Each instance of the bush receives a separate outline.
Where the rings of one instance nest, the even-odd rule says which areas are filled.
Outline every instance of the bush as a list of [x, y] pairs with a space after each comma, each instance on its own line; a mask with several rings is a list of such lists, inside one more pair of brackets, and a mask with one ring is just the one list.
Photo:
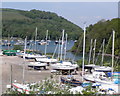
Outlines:
[[[77, 64], [80, 66], [78, 67], [82, 67], [83, 61], [83, 59], [81, 59], [77, 61]], [[84, 65], [87, 65], [88, 63], [88, 61], [86, 60], [84, 60]]]
[[23, 50], [23, 47], [20, 45], [14, 45], [13, 51], [14, 50]]

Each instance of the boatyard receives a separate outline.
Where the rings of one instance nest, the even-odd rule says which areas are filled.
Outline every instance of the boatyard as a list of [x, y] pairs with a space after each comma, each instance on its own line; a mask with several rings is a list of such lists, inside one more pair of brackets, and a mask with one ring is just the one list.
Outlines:
[[[10, 83], [14, 84], [12, 86], [17, 88], [19, 88], [18, 87], [22, 88], [21, 85], [20, 86], [16, 84], [19, 84], [23, 84], [24, 81], [24, 86], [26, 84], [35, 84], [33, 83], [37, 84], [38, 82], [38, 85], [41, 81], [46, 80], [52, 76], [53, 77], [55, 78], [53, 79], [60, 82], [57, 82], [61, 84], [62, 81], [63, 85], [67, 83], [70, 84], [72, 85], [70, 86], [75, 86], [70, 89], [75, 95], [77, 91], [78, 92], [82, 93], [81, 91], [86, 87], [84, 86], [89, 86], [90, 83], [89, 82], [85, 82], [85, 79], [83, 84], [81, 73], [80, 68], [77, 72], [76, 70], [76, 74], [68, 75], [70, 74], [66, 75], [59, 73], [60, 74], [56, 73], [52, 73], [51, 70], [52, 70], [50, 66], [47, 66], [46, 69], [42, 68], [38, 70], [37, 70], [33, 68], [29, 68], [28, 65], [29, 62], [34, 61], [33, 59], [25, 59], [25, 60], [22, 58], [18, 56], [10, 56], [2, 55], [4, 56], [0, 56], [0, 59], [2, 59], [2, 92], [5, 93], [7, 89], [11, 87], [7, 86], [12, 84]], [[99, 88], [101, 87], [101, 94], [105, 94], [103, 93], [108, 91], [104, 91], [107, 90], [106, 87], [109, 89], [110, 88], [114, 88], [113, 87], [110, 87], [108, 83], [107, 85], [99, 85], [102, 83], [94, 83], [98, 81], [94, 81], [93, 85], [94, 84], [97, 84], [93, 86], [100, 86]], [[69, 79], [71, 80], [71, 76], [75, 78], [75, 79], [79, 81], [75, 81], [73, 82], [78, 82], [72, 84], [70, 80], [69, 82]], [[113, 89], [116, 90], [120, 89], [119, 88], [116, 84], [113, 84], [115, 86], [117, 86]], [[111, 93], [110, 93], [111, 91], [108, 93], [107, 94], [114, 94], [114, 92], [116, 91], [114, 91]], [[64, 81], [64, 80], [68, 80], [68, 81]], [[103, 87], [106, 89], [102, 89]], [[111, 86], [112, 84], [112, 83], [110, 83]], [[20, 92], [22, 91], [17, 90]], [[30, 93], [25, 92], [28, 94]], [[23, 70], [24, 71], [24, 75], [23, 72]], [[115, 94], [119, 94], [117, 93], [115, 93]], [[95, 79], [90, 79], [93, 80]], [[90, 66], [92, 66], [91, 64]], [[67, 75], [67, 79], [66, 77]], [[89, 81], [88, 79], [87, 81]], [[15, 83], [16, 85], [14, 85]], [[112, 90], [114, 90], [112, 89], [110, 89]], [[23, 69], [24, 67], [24, 70]], [[88, 76], [89, 78], [89, 75]], [[68, 77], [69, 75], [69, 78]], [[16, 86], [17, 86], [19, 86], [17, 87]], [[100, 94], [100, 91], [99, 92]]]
[[[119, 81], [120, 72], [114, 72], [113, 63], [114, 65], [114, 42], [115, 32], [113, 29], [112, 38], [112, 67], [106, 66], [95, 65], [95, 61], [94, 57], [95, 55], [95, 51], [94, 49], [93, 60], [93, 64], [90, 64], [90, 61], [86, 66], [85, 63], [85, 37], [86, 29], [84, 28], [83, 49], [82, 67], [79, 66], [78, 63], [72, 60], [72, 61], [66, 59], [66, 47], [68, 43], [67, 42], [67, 35], [66, 33], [66, 38], [64, 41], [64, 29], [62, 32], [62, 39], [60, 44], [60, 39], [59, 41], [55, 48], [54, 54], [50, 56], [47, 56], [46, 51], [47, 51], [48, 43], [47, 38], [46, 40], [47, 44], [44, 44], [45, 48], [45, 52], [43, 56], [41, 53], [36, 53], [36, 51], [32, 51], [32, 52], [27, 50], [27, 37], [25, 38], [24, 47], [24, 51], [16, 50], [5, 50], [1, 53], [2, 65], [2, 87], [3, 91], [1, 92], [6, 92], [11, 93], [9, 92], [16, 91], [22, 93], [28, 94], [32, 93], [37, 94], [56, 94], [60, 92], [64, 92], [63, 94], [67, 93], [70, 94], [75, 94], [78, 92], [79, 94], [83, 94], [88, 91], [88, 87], [91, 87], [89, 91], [90, 92], [94, 92], [94, 94], [119, 94], [119, 89], [120, 79]], [[58, 50], [58, 56], [54, 58], [57, 48]], [[94, 47], [95, 48], [96, 43], [96, 39], [95, 38]], [[55, 90], [50, 89], [50, 88], [54, 88], [56, 89], [57, 86], [57, 91]], [[35, 50], [36, 48], [36, 39], [35, 41]], [[102, 58], [104, 57], [104, 53], [102, 53]], [[37, 31], [36, 29], [36, 33], [37, 35]], [[104, 41], [103, 39], [103, 43], [104, 45]], [[63, 42], [66, 41], [65, 43]]]
[[[77, 62], [68, 60], [66, 60], [66, 47], [68, 43], [67, 42], [67, 36], [66, 34], [66, 39], [64, 41], [64, 31], [63, 29], [61, 44], [59, 39], [59, 41], [55, 48], [55, 50], [52, 56], [47, 56], [46, 51], [47, 51], [48, 43], [47, 38], [46, 40], [47, 44], [44, 44], [45, 48], [45, 52], [44, 55], [43, 55], [39, 53], [35, 53], [35, 51], [31, 51], [33, 52], [27, 50], [27, 37], [25, 38], [24, 47], [24, 51], [16, 50], [5, 50], [1, 53], [2, 65], [2, 87], [3, 91], [1, 92], [10, 92], [7, 90], [11, 90], [16, 91], [22, 93], [29, 94], [32, 92], [38, 94], [43, 94], [41, 93], [48, 94], [55, 94], [60, 92], [76, 94], [77, 92], [80, 94], [84, 94], [85, 90], [87, 93], [88, 89], [87, 87], [91, 87], [89, 91], [90, 92], [94, 92], [94, 94], [119, 94], [119, 86], [120, 82], [119, 79], [120, 72], [113, 72], [114, 56], [114, 42], [115, 32], [113, 29], [112, 44], [112, 67], [95, 65], [95, 61], [94, 56], [93, 58], [93, 64], [90, 64], [90, 61], [86, 66], [84, 61], [85, 59], [85, 35], [86, 29], [84, 28], [83, 49], [82, 67], [78, 66]], [[56, 49], [58, 49], [58, 57], [54, 57], [56, 52]], [[55, 88], [57, 87], [59, 91], [53, 90], [49, 88]], [[94, 44], [94, 48], [95, 48], [96, 42], [96, 38]], [[35, 41], [35, 50], [36, 48], [36, 39]], [[95, 54], [95, 49], [94, 51], [93, 57]], [[104, 56], [102, 52], [102, 59]], [[62, 90], [67, 90], [66, 92]], [[36, 33], [37, 35], [37, 31], [36, 29]], [[63, 42], [66, 41], [65, 43]]]
[[[12, 79], [14, 83], [14, 79], [15, 80], [20, 83], [24, 82], [23, 81], [23, 64], [25, 63], [23, 59], [24, 58], [21, 58], [17, 56], [0, 56], [1, 59], [2, 57], [2, 69], [5, 69], [3, 70], [2, 71], [2, 77], [3, 81], [2, 79], [3, 89], [3, 93], [6, 89], [6, 85], [11, 83], [10, 79], [11, 77], [10, 78], [11, 74], [11, 64], [12, 66]], [[32, 82], [30, 83], [35, 82], [37, 82], [46, 78], [50, 76], [51, 72], [50, 74], [50, 70], [38, 70], [40, 71], [36, 70], [30, 70], [27, 66], [26, 64], [25, 67], [25, 80], [24, 78], [25, 83]], [[26, 59], [26, 63], [28, 62]]]
[[[38, 70], [30, 69], [27, 65], [28, 62], [32, 60], [26, 60], [24, 63], [24, 59], [17, 56], [9, 56], [3, 55], [5, 56], [0, 56], [0, 59], [2, 59], [2, 86], [3, 84], [2, 89], [3, 93], [4, 92], [7, 90], [7, 86], [5, 85], [11, 84], [11, 75], [12, 75], [12, 80], [13, 80], [12, 82], [15, 82], [13, 81], [20, 83], [23, 83], [23, 64], [26, 63], [25, 68], [25, 75], [24, 82], [27, 83], [31, 83], [38, 82], [40, 81], [48, 78], [52, 75], [54, 75], [51, 72], [50, 67], [46, 67], [48, 68], [45, 70], [41, 68], [41, 70]], [[77, 75], [73, 75], [77, 78], [80, 79], [80, 75], [79, 73]], [[56, 79], [59, 80], [61, 75], [56, 75]], [[12, 74], [11, 72], [11, 64], [12, 66]]]
[[0, 74], [2, 82], [0, 82], [0, 91], [1, 95], [26, 95], [30, 94], [34, 95], [57, 94], [75, 94], [95, 96], [101, 95], [120, 95], [120, 46], [120, 32], [118, 29], [118, 22], [120, 19], [116, 14], [116, 6], [120, 5], [115, 2], [113, 3], [104, 2], [100, 3], [91, 3], [93, 2], [85, 3], [79, 2], [75, 3], [61, 2], [50, 2], [45, 3], [41, 2], [35, 2], [27, 3], [29, 2], [14, 3], [4, 2], [3, 6], [4, 7], [0, 9], [2, 13], [2, 24], [0, 24], [2, 29], [0, 44], [1, 49], [0, 50]]

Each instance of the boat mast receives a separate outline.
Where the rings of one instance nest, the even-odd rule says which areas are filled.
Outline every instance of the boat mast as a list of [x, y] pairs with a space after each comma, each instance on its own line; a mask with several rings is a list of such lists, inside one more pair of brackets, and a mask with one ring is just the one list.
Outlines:
[[61, 51], [61, 56], [60, 60], [62, 60], [62, 55], [63, 49], [64, 37], [64, 31], [63, 29], [62, 40]]
[[27, 35], [25, 39], [25, 40], [24, 53], [23, 57], [24, 61], [23, 66], [23, 84], [24, 84], [25, 72], [25, 62], [26, 64], [25, 59], [26, 48], [27, 42]]
[[114, 59], [114, 47], [115, 35], [115, 31], [113, 29], [113, 36], [112, 49], [112, 74], [113, 76], [113, 71]]
[[89, 59], [88, 64], [90, 64], [91, 58], [92, 46], [93, 39], [91, 39], [91, 44], [90, 48]]
[[93, 51], [94, 49], [93, 60], [93, 64], [95, 64], [95, 55], [96, 43], [96, 38], [94, 41], [94, 47]]
[[37, 28], [36, 26], [36, 30], [35, 33], [36, 31], [35, 38], [35, 51], [37, 51], [36, 41], [37, 37]]
[[67, 43], [67, 33], [66, 35], [66, 40], [65, 44], [65, 48], [64, 52], [65, 50], [64, 57], [64, 61], [66, 57], [66, 53]]
[[57, 44], [53, 54], [52, 59], [54, 58], [56, 51], [58, 47], [58, 44]]
[[102, 57], [101, 65], [103, 66], [104, 55], [104, 51], [105, 39], [103, 41], [103, 46]]
[[84, 32], [83, 45], [83, 56], [82, 69], [82, 81], [83, 81], [84, 69], [84, 64], [85, 52], [85, 36], [86, 30], [86, 26], [84, 24]]
[[47, 29], [46, 35], [46, 39], [45, 50], [45, 54], [46, 56], [47, 46], [47, 39], [48, 35], [48, 31]]
[[58, 43], [59, 44], [58, 49], [58, 60], [60, 60], [60, 37]]

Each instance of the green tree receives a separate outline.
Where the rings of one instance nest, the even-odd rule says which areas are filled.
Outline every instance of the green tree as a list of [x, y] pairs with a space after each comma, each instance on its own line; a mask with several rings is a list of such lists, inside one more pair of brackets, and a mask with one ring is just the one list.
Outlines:
[[14, 50], [23, 50], [23, 47], [20, 45], [14, 45], [13, 51]]

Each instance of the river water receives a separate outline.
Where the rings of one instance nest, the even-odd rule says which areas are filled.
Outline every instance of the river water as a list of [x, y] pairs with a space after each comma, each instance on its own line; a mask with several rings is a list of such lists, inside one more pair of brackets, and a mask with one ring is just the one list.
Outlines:
[[[75, 41], [72, 40], [68, 41], [66, 49], [67, 50], [66, 54], [66, 59], [75, 60], [76, 61], [82, 59], [82, 54], [76, 55], [75, 54], [77, 53], [73, 53], [69, 51], [68, 50], [69, 50], [74, 46], [74, 42]], [[53, 41], [49, 42], [49, 46], [48, 44], [47, 47], [46, 53], [48, 53], [53, 54], [55, 50], [56, 49], [56, 51], [55, 56], [57, 56], [58, 52], [58, 46], [57, 49], [56, 48], [57, 45], [56, 43], [55, 45], [55, 41]], [[38, 51], [42, 53], [43, 55], [45, 52], [45, 45], [39, 45], [38, 42], [36, 43], [37, 47], [36, 45], [37, 49], [36, 47], [37, 51]], [[34, 43], [36, 42], [31, 43], [33, 44], [27, 45], [27, 49], [33, 50], [34, 48], [35, 50], [35, 44]], [[15, 47], [13, 46], [8, 46], [10, 47], [6, 46], [2, 46], [2, 49], [9, 49], [7, 48], [12, 49]], [[104, 60], [110, 62], [111, 64], [111, 57], [105, 56]], [[88, 60], [88, 54], [86, 54], [85, 57], [86, 60]], [[101, 56], [99, 59], [101, 63]], [[97, 58], [97, 53], [96, 55], [96, 60]], [[12, 42], [10, 43], [14, 43], [16, 42]]]
[[[71, 40], [69, 41], [68, 41], [66, 49], [67, 50], [66, 55], [66, 59], [69, 59], [74, 60], [72, 59], [77, 60], [78, 60], [82, 58], [82, 55], [75, 55], [74, 53], [67, 51], [69, 50], [73, 47], [74, 43], [74, 42], [75, 41]], [[55, 41], [51, 41], [51, 43], [50, 41], [48, 46], [47, 44], [47, 48], [46, 53], [52, 53], [50, 54], [54, 53], [54, 52], [56, 48], [56, 56], [58, 53], [58, 48], [57, 44], [55, 44]], [[37, 41], [37, 47], [36, 45], [37, 49], [36, 47], [37, 51], [39, 51], [44, 54], [45, 52], [45, 45], [39, 45]], [[34, 44], [29, 44], [31, 45], [27, 45], [27, 49], [35, 49], [35, 48]], [[8, 46], [10, 47], [6, 46], [2, 46], [2, 49], [9, 49], [7, 48], [12, 49], [15, 47], [13, 46]], [[57, 48], [55, 47], [57, 46]], [[63, 53], [64, 53], [64, 52], [63, 51]]]

